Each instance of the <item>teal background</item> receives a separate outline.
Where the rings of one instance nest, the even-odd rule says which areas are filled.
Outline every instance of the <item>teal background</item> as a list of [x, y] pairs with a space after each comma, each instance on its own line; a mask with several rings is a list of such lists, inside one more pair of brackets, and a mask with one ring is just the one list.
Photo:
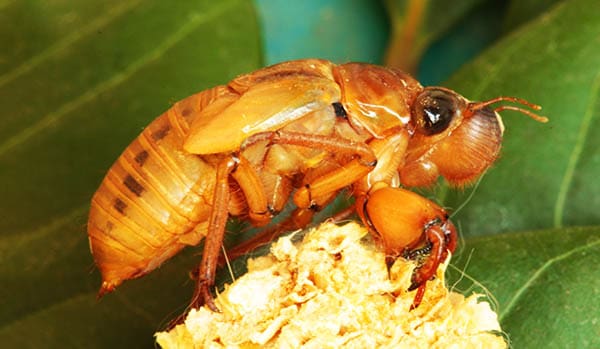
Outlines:
[[[264, 63], [268, 65], [287, 60], [310, 57], [317, 57], [331, 60], [338, 63], [358, 61], [382, 64], [389, 36], [390, 26], [389, 19], [382, 2], [366, 0], [322, 0], [295, 1], [273, 0], [255, 0], [256, 9], [261, 29]], [[433, 43], [425, 53], [419, 66], [417, 77], [424, 85], [440, 84], [463, 64], [475, 56], [489, 45], [503, 33], [503, 24], [502, 17], [496, 14], [506, 10], [507, 5], [506, 1], [488, 1], [476, 7], [473, 11], [454, 26], [441, 38]]]

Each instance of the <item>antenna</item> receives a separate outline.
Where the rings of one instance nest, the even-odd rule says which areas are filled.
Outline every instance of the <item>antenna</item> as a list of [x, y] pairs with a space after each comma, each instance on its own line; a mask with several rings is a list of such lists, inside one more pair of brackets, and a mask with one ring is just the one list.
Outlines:
[[[531, 103], [523, 99], [516, 97], [501, 96], [494, 98], [487, 101], [472, 103], [468, 104], [471, 111], [476, 111], [481, 109], [485, 107], [498, 102], [505, 101], [516, 103], [526, 106], [534, 110], [542, 110], [541, 106]], [[548, 118], [544, 116], [541, 116], [531, 111], [517, 106], [506, 105], [502, 105], [493, 109], [496, 113], [505, 110], [511, 110], [519, 112], [528, 116], [536, 121], [544, 123], [548, 122]]]

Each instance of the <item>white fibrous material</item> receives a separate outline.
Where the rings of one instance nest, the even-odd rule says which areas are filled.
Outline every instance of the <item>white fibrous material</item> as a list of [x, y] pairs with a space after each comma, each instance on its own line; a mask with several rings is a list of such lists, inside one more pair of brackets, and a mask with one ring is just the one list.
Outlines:
[[362, 226], [352, 222], [341, 227], [327, 222], [316, 229], [309, 231], [301, 243], [293, 244], [291, 236], [283, 237], [274, 243], [268, 256], [248, 260], [248, 272], [226, 288], [215, 300], [222, 313], [216, 313], [204, 307], [190, 311], [184, 323], [167, 332], [156, 333], [157, 342], [165, 349], [176, 348], [499, 348], [507, 348], [504, 338], [497, 334], [501, 332], [496, 313], [477, 294], [468, 297], [449, 291], [444, 284], [444, 265], [440, 266], [435, 279], [429, 282], [421, 306], [409, 312], [416, 291], [407, 292], [415, 263], [399, 258], [389, 270], [384, 253], [375, 247]]

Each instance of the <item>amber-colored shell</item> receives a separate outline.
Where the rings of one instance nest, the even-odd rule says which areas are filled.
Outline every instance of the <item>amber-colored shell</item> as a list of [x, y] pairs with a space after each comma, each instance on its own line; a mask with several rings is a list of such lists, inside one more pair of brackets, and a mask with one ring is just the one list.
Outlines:
[[386, 253], [391, 256], [398, 256], [407, 250], [422, 242], [424, 238], [423, 234], [424, 228], [430, 223], [436, 220], [441, 222], [447, 220], [447, 215], [445, 211], [433, 202], [411, 191], [398, 188], [387, 187], [376, 191], [370, 195], [366, 205], [368, 217], [373, 226], [373, 230], [379, 234], [379, 238], [383, 244]]
[[179, 102], [149, 125], [128, 147], [111, 168], [92, 199], [88, 223], [88, 232], [91, 251], [103, 277], [103, 291], [110, 291], [124, 280], [140, 276], [154, 269], [164, 261], [180, 251], [184, 246], [197, 244], [205, 234], [210, 201], [215, 179], [215, 171], [210, 162], [183, 150], [183, 141], [189, 130], [189, 117], [195, 114], [223, 92], [221, 87], [191, 96]]
[[350, 121], [357, 127], [364, 128], [377, 138], [382, 138], [387, 135], [387, 131], [400, 127], [405, 127], [411, 122], [410, 103], [423, 88], [420, 84], [406, 73], [399, 71], [377, 66], [370, 66], [366, 70], [364, 64], [356, 63], [349, 63], [337, 67], [335, 71], [336, 79], [343, 91], [342, 101], [348, 113], [353, 116]]
[[456, 186], [463, 186], [470, 183], [478, 177], [498, 158], [500, 151], [503, 131], [497, 113], [486, 108], [477, 113], [477, 117], [463, 117], [457, 118], [445, 133], [431, 137], [422, 134], [416, 133], [411, 141], [412, 147], [408, 149], [406, 156], [406, 166], [400, 169], [401, 181], [407, 186], [426, 186], [434, 182], [440, 175], [447, 179], [452, 184]]
[[[237, 150], [245, 139], [257, 133], [277, 130], [290, 123], [312, 112], [320, 110], [329, 106], [340, 98], [339, 86], [333, 81], [324, 78], [293, 75], [276, 80], [259, 83], [249, 88], [241, 97], [237, 96], [223, 103], [229, 103], [225, 109], [220, 105], [201, 113], [194, 119], [189, 135], [184, 144], [184, 148], [187, 152], [195, 154], [209, 154], [220, 153]], [[214, 109], [218, 113], [211, 114]]]
[[[368, 215], [375, 226], [395, 224], [394, 233], [385, 236], [386, 243], [394, 252], [411, 246], [422, 237], [416, 232], [424, 220], [443, 213], [439, 208], [431, 207], [416, 194], [406, 192], [391, 205], [386, 190], [372, 192], [373, 186], [430, 185], [441, 174], [451, 181], [462, 183], [470, 181], [490, 166], [497, 156], [500, 146], [501, 132], [496, 119], [479, 112], [457, 118], [448, 132], [433, 136], [420, 134], [412, 111], [413, 101], [425, 90], [416, 80], [402, 72], [372, 65], [355, 63], [337, 65], [325, 60], [307, 59], [278, 64], [236, 78], [226, 85], [213, 88], [181, 100], [151, 123], [126, 149], [110, 169], [93, 197], [88, 224], [90, 247], [103, 278], [101, 293], [110, 291], [123, 281], [146, 274], [187, 245], [195, 245], [210, 231], [224, 232], [224, 222], [209, 227], [209, 217], [240, 216], [257, 225], [265, 224], [292, 199], [298, 207], [296, 227], [303, 227], [311, 219], [311, 211], [329, 203], [342, 188], [352, 186], [355, 195], [369, 199]], [[204, 265], [214, 266], [220, 248], [215, 248]], [[217, 166], [227, 177], [218, 178]], [[273, 132], [286, 139], [277, 141]]]

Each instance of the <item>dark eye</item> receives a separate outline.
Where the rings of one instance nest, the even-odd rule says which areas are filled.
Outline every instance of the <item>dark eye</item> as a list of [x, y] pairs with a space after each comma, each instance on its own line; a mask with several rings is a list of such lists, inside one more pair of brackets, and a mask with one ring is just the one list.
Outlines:
[[425, 135], [434, 135], [446, 130], [456, 113], [458, 102], [455, 96], [448, 91], [434, 88], [426, 88], [417, 98], [413, 106], [413, 115], [417, 125]]

